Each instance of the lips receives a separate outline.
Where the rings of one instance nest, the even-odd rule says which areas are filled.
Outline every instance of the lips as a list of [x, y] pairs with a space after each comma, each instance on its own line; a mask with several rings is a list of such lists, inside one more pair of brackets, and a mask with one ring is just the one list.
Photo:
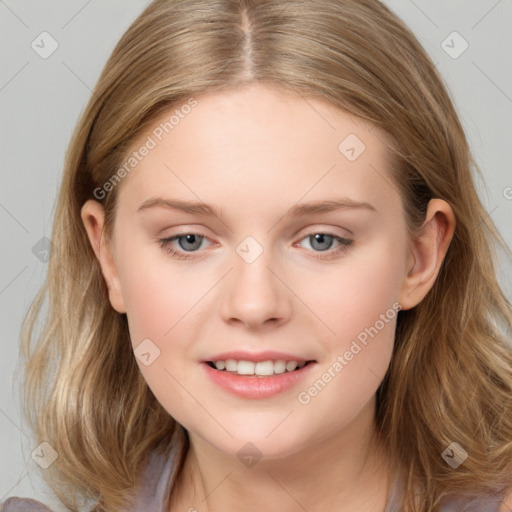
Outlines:
[[[220, 371], [211, 367], [206, 360], [199, 366], [210, 381], [224, 391], [241, 398], [248, 399], [265, 399], [273, 397], [297, 387], [306, 377], [314, 372], [317, 362], [312, 362], [294, 371], [266, 376], [252, 375], [239, 375], [232, 372]], [[296, 357], [289, 354], [285, 354], [286, 357]], [[219, 356], [226, 357], [226, 354], [219, 354]], [[244, 357], [248, 357], [246, 352]], [[268, 353], [264, 356], [268, 358]]]

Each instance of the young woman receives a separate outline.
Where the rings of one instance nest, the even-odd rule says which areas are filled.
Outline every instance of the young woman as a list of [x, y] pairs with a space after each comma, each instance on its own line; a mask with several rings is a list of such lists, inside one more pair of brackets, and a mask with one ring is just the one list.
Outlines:
[[[244, 0], [155, 0], [125, 33], [108, 61], [71, 141], [54, 224], [48, 279], [27, 317], [22, 341], [26, 364], [27, 416], [49, 463], [44, 475], [62, 502], [71, 510], [218, 511], [252, 510], [365, 512], [504, 511], [512, 508], [512, 349], [510, 344], [511, 308], [496, 279], [494, 248], [501, 239], [476, 194], [472, 173], [476, 167], [456, 113], [439, 73], [410, 30], [378, 0], [252, 1]], [[42, 504], [13, 497], [3, 505], [6, 511]], [[49, 307], [45, 324], [36, 336], [35, 323], [46, 295]]]

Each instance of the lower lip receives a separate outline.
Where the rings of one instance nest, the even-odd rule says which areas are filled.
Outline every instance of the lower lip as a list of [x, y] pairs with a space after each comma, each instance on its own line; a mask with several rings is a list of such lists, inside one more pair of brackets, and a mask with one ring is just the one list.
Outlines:
[[255, 376], [257, 375], [244, 376], [214, 369], [205, 362], [201, 364], [214, 383], [236, 395], [244, 398], [253, 399], [262, 399], [272, 397], [289, 389], [300, 382], [310, 373], [316, 362], [311, 362], [304, 366], [300, 369], [292, 372], [286, 372], [269, 376]]

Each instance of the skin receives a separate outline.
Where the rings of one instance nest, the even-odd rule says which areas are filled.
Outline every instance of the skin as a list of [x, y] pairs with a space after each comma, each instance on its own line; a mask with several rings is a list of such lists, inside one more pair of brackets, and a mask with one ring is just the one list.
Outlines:
[[[92, 199], [83, 205], [82, 218], [109, 289], [112, 308], [127, 315], [133, 349], [148, 337], [161, 353], [148, 367], [137, 360], [142, 374], [162, 406], [189, 431], [191, 446], [171, 511], [279, 510], [284, 512], [332, 510], [383, 511], [392, 477], [385, 446], [367, 447], [375, 427], [375, 393], [387, 370], [393, 349], [396, 316], [307, 404], [300, 404], [296, 396], [324, 374], [364, 329], [370, 327], [398, 301], [403, 310], [416, 306], [433, 286], [456, 226], [453, 213], [447, 202], [435, 198], [430, 202], [423, 227], [415, 240], [408, 237], [401, 198], [388, 173], [389, 156], [383, 131], [327, 103], [254, 84], [244, 88], [197, 96], [198, 105], [154, 148], [120, 184], [113, 236], [109, 242], [103, 235], [103, 206]], [[262, 401], [239, 398], [210, 383], [199, 361], [230, 349], [285, 351], [318, 361], [311, 377], [288, 391]], [[341, 197], [370, 203], [376, 210], [353, 208], [292, 218], [284, 217], [292, 205]], [[140, 205], [152, 196], [203, 202], [221, 209], [220, 217], [192, 215], [164, 208], [153, 208], [137, 212]], [[188, 232], [206, 236], [198, 249], [184, 238], [171, 242], [173, 249], [193, 256], [185, 261], [173, 257], [158, 244], [158, 239]], [[337, 148], [347, 134], [355, 134], [367, 147], [358, 158], [350, 162]], [[235, 250], [248, 235], [254, 237], [264, 251], [253, 263], [247, 263]], [[334, 255], [339, 243], [318, 245], [309, 235], [326, 232], [354, 241], [345, 251]], [[246, 467], [236, 454], [250, 440], [263, 455], [253, 467]], [[134, 143], [133, 149], [139, 148], [150, 132]]]

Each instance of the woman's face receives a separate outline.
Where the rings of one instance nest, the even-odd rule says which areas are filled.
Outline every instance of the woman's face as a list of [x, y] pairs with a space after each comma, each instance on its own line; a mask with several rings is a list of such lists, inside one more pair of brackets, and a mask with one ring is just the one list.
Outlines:
[[[387, 370], [392, 352], [397, 311], [406, 291], [404, 282], [412, 262], [401, 199], [390, 177], [384, 135], [378, 128], [318, 100], [306, 99], [259, 85], [242, 89], [202, 95], [168, 111], [133, 145], [137, 165], [117, 185], [119, 194], [112, 244], [114, 270], [109, 279], [112, 305], [127, 315], [132, 343], [140, 370], [157, 399], [185, 428], [226, 453], [234, 455], [250, 440], [266, 458], [282, 457], [342, 431], [365, 410], [373, 410], [376, 391]], [[253, 369], [250, 362], [282, 359], [312, 361], [298, 372], [263, 377], [235, 375], [210, 368], [206, 362], [230, 358], [221, 354], [234, 351], [246, 352], [233, 358], [250, 361], [239, 368]], [[198, 203], [203, 207], [181, 209], [168, 206], [164, 202]], [[281, 371], [267, 364], [258, 366], [259, 370]], [[228, 377], [225, 387], [217, 382], [219, 376]], [[283, 383], [283, 389], [273, 388], [273, 383]], [[271, 350], [282, 354], [262, 354]]]

